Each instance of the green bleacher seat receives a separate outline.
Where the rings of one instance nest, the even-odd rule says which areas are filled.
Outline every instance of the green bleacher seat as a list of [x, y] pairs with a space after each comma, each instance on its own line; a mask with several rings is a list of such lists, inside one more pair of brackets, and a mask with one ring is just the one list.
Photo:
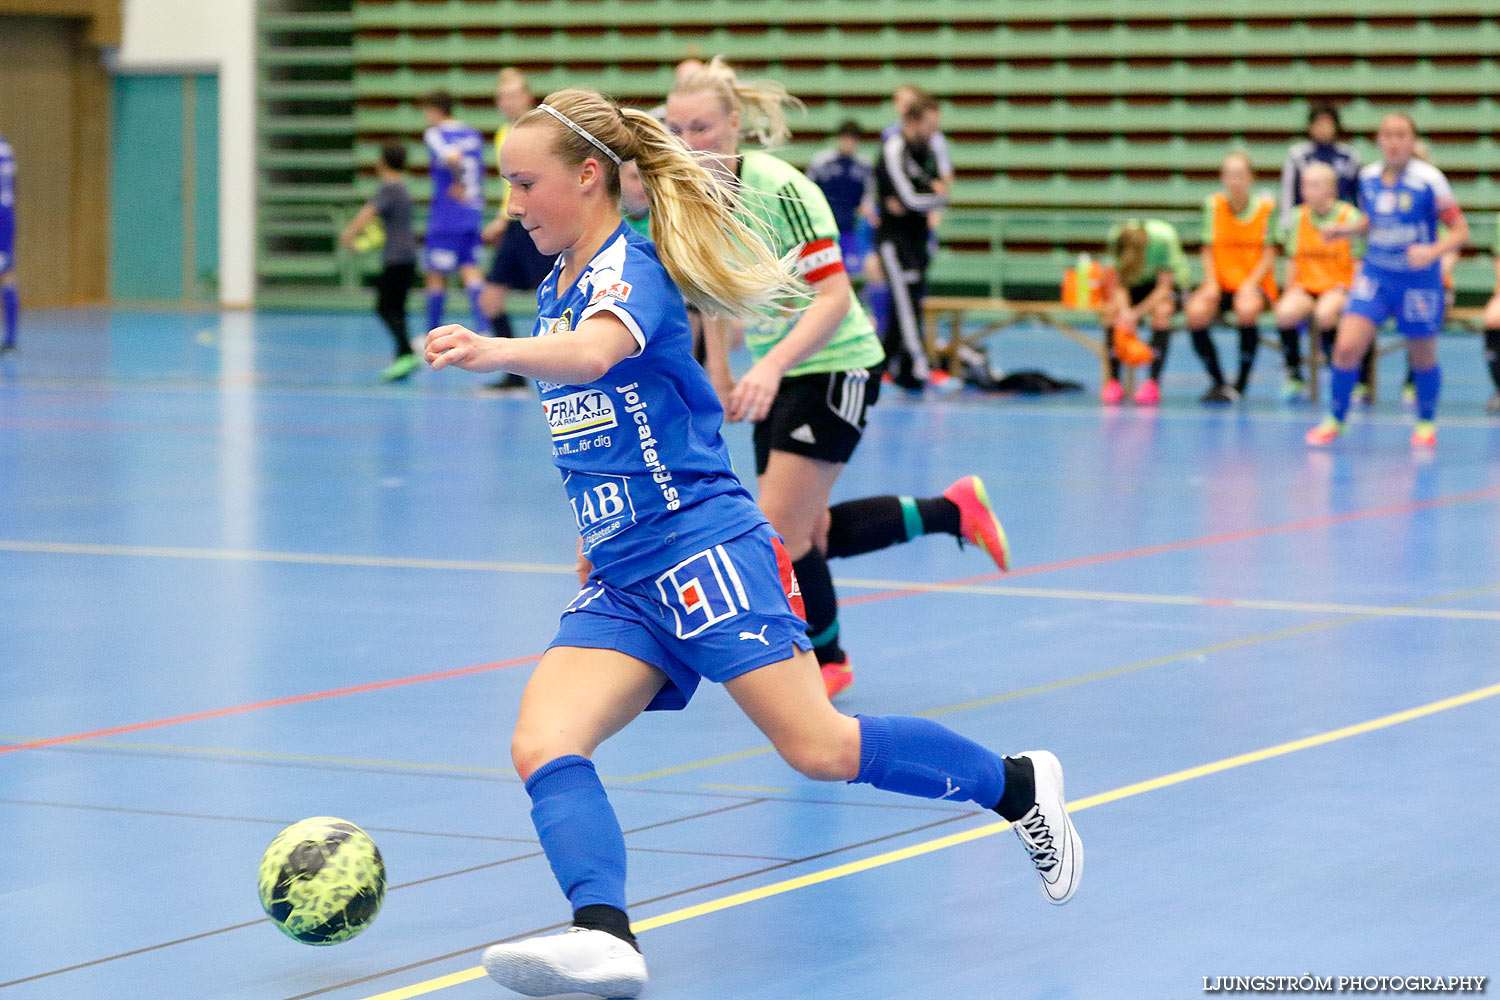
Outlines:
[[[657, 104], [672, 83], [672, 63], [686, 55], [725, 54], [751, 76], [774, 76], [808, 104], [805, 113], [792, 116], [793, 141], [778, 153], [803, 166], [843, 119], [853, 117], [870, 138], [890, 121], [889, 92], [913, 80], [941, 96], [957, 178], [933, 274], [935, 282], [963, 285], [1056, 284], [1062, 267], [1124, 214], [1168, 217], [1195, 248], [1200, 206], [1229, 147], [1249, 151], [1264, 189], [1274, 189], [1287, 145], [1301, 136], [1308, 100], [1326, 95], [1342, 102], [1344, 124], [1366, 157], [1375, 153], [1370, 136], [1385, 110], [1410, 110], [1430, 137], [1434, 161], [1451, 175], [1459, 201], [1482, 228], [1500, 206], [1500, 189], [1491, 174], [1500, 157], [1500, 101], [1487, 84], [1500, 68], [1500, 25], [1491, 0], [1375, 0], [1357, 5], [1326, 0], [1269, 0], [1231, 10], [1204, 0], [1076, 0], [1065, 7], [1028, 0], [992, 4], [904, 0], [350, 0], [347, 14], [319, 8], [329, 0], [277, 0], [283, 11], [262, 13], [260, 155], [263, 235], [287, 243], [318, 238], [321, 221], [283, 214], [322, 209], [350, 213], [373, 189], [378, 143], [394, 137], [409, 143], [414, 194], [427, 197], [417, 97], [444, 88], [460, 100], [460, 116], [488, 135], [500, 122], [492, 103], [496, 69], [511, 63], [525, 68], [537, 93], [584, 83], [640, 108]], [[1488, 258], [1470, 255], [1458, 269], [1461, 286], [1492, 284]], [[273, 270], [291, 279], [296, 258], [280, 258]], [[320, 77], [350, 67], [347, 79]]]

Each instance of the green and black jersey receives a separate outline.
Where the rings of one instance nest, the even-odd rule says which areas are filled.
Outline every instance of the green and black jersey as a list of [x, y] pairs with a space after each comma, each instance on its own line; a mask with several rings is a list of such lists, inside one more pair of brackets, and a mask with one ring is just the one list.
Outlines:
[[[752, 151], [741, 154], [738, 173], [740, 197], [747, 223], [767, 240], [778, 257], [793, 257], [797, 274], [810, 284], [843, 270], [836, 222], [822, 190], [795, 167], [766, 152]], [[786, 373], [790, 376], [873, 367], [885, 358], [877, 333], [857, 297], [851, 295], [850, 307], [832, 340], [813, 356]], [[797, 315], [767, 314], [761, 322], [746, 326], [746, 343], [757, 361], [795, 325]]]

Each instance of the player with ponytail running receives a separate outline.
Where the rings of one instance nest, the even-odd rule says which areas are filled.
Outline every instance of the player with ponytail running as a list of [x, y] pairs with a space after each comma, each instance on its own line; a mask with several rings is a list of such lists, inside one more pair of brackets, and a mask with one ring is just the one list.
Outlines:
[[[1055, 756], [1042, 750], [1004, 758], [932, 721], [911, 716], [844, 716], [828, 702], [797, 604], [792, 567], [780, 540], [733, 471], [720, 431], [724, 415], [706, 373], [692, 358], [684, 298], [711, 313], [749, 318], [797, 291], [794, 275], [739, 217], [735, 195], [647, 113], [622, 108], [591, 90], [557, 91], [517, 122], [501, 149], [501, 169], [512, 187], [508, 212], [557, 263], [538, 291], [539, 318], [533, 338], [499, 340], [454, 325], [431, 330], [424, 349], [429, 364], [481, 372], [511, 372], [537, 380], [559, 470], [576, 519], [590, 575], [561, 617], [558, 633], [528, 681], [511, 744], [513, 762], [532, 801], [531, 815], [548, 862], [573, 911], [567, 932], [491, 946], [482, 960], [493, 979], [526, 996], [638, 997], [647, 982], [646, 966], [627, 919], [625, 840], [590, 758], [599, 745], [648, 709], [683, 709], [702, 678], [720, 683], [793, 768], [814, 780], [862, 782], [902, 794], [972, 803], [1011, 819], [1052, 903], [1065, 903], [1078, 887], [1083, 848], [1064, 806], [1062, 772]], [[622, 221], [618, 208], [620, 165], [634, 159], [650, 201], [652, 244]]]

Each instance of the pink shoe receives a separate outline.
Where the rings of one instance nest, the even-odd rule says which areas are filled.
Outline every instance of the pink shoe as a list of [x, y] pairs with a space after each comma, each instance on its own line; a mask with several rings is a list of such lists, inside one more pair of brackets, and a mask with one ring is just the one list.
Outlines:
[[988, 553], [1002, 572], [1009, 569], [1010, 551], [1005, 532], [994, 512], [981, 478], [970, 475], [957, 480], [944, 491], [943, 496], [959, 508], [961, 520], [960, 526], [963, 539], [980, 547]]
[[1153, 379], [1147, 379], [1140, 384], [1134, 393], [1133, 400], [1137, 405], [1152, 406], [1159, 404], [1160, 400], [1160, 392], [1158, 382]]
[[1329, 445], [1343, 433], [1343, 423], [1330, 415], [1316, 426], [1308, 431], [1305, 437], [1306, 442], [1309, 446], [1320, 447]]
[[844, 660], [821, 665], [820, 669], [827, 695], [830, 700], [845, 690], [852, 684], [853, 676], [852, 668], [846, 655]]
[[1102, 404], [1111, 406], [1120, 404], [1124, 396], [1124, 391], [1119, 379], [1110, 379], [1104, 383], [1100, 393], [1100, 400]]

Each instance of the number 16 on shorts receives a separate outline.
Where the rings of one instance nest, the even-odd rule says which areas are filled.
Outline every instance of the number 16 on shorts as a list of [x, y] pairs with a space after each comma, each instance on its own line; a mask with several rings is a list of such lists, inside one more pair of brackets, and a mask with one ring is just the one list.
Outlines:
[[656, 578], [656, 582], [663, 604], [673, 611], [676, 621], [676, 635], [685, 640], [697, 635], [717, 623], [738, 615], [741, 609], [749, 610], [749, 603], [740, 577], [723, 545], [718, 545], [688, 558]]

